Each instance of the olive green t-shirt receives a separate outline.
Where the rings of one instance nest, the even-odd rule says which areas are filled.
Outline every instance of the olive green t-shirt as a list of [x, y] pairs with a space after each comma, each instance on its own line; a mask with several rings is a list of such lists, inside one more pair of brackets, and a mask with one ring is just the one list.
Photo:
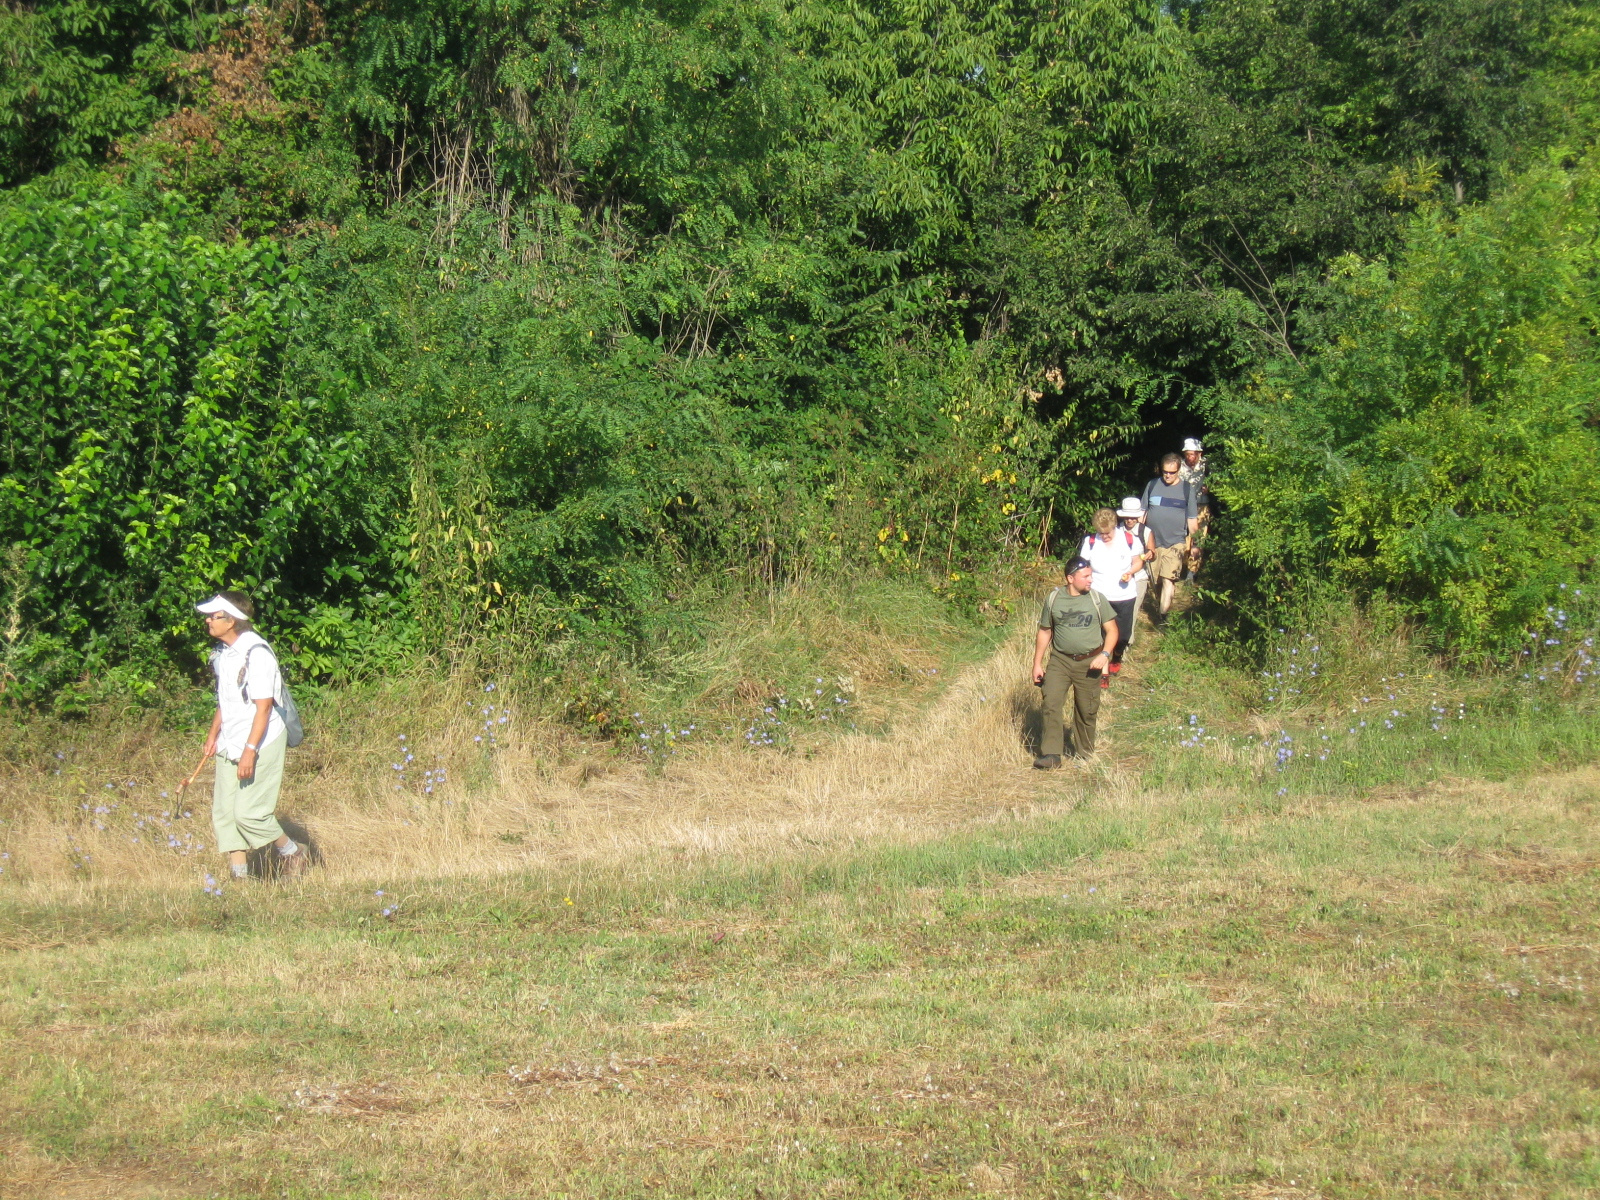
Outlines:
[[1047, 597], [1040, 615], [1039, 628], [1052, 630], [1052, 647], [1058, 653], [1079, 655], [1102, 649], [1105, 643], [1103, 626], [1106, 621], [1114, 619], [1115, 615], [1110, 603], [1105, 597], [1093, 589], [1080, 596], [1072, 596], [1066, 587], [1058, 587]]

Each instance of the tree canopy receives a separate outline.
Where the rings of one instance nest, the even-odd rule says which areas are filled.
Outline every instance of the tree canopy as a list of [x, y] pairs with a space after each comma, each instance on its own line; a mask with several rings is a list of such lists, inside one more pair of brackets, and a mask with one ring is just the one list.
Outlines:
[[[311, 672], [337, 673], [370, 656], [379, 625], [411, 644], [447, 645], [502, 617], [544, 636], [637, 639], [684, 582], [728, 569], [771, 582], [830, 570], [916, 570], [959, 603], [978, 603], [973, 568], [1076, 530], [1088, 510], [1142, 481], [1154, 453], [1202, 431], [1229, 440], [1218, 460], [1240, 612], [1289, 603], [1307, 577], [1403, 596], [1441, 644], [1485, 648], [1523, 635], [1556, 588], [1594, 571], [1594, 535], [1551, 506], [1578, 492], [1594, 445], [1590, 229], [1594, 6], [1546, 0], [1214, 0], [975, 4], [967, 0], [515, 0], [133, 4], [104, 0], [28, 0], [0, 10], [1, 386], [13, 694], [47, 698], [91, 662], [113, 664], [137, 688], [195, 650], [183, 616], [194, 589], [233, 582], [257, 590]], [[1563, 550], [1518, 558], [1503, 549], [1558, 522]]]

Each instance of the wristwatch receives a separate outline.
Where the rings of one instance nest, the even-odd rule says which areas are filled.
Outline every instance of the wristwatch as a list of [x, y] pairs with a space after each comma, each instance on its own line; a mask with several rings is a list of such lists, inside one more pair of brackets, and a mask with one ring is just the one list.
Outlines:
[[244, 747], [245, 750], [254, 751], [258, 751], [258, 746], [250, 743], [246, 743]]

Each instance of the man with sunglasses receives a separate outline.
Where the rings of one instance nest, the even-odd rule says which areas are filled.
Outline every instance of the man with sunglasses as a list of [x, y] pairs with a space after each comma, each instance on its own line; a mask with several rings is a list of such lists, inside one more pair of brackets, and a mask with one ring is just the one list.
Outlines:
[[285, 833], [275, 815], [282, 779], [288, 734], [277, 700], [283, 686], [278, 666], [270, 645], [253, 628], [253, 603], [241, 593], [225, 590], [196, 608], [204, 617], [208, 634], [220, 644], [211, 659], [216, 678], [218, 704], [203, 752], [218, 755], [213, 800], [213, 825], [219, 851], [226, 854], [233, 879], [247, 878], [247, 853], [273, 842], [276, 846], [282, 875], [299, 876], [307, 864], [307, 852]]
[[1176, 583], [1184, 573], [1198, 526], [1197, 498], [1194, 486], [1180, 477], [1182, 459], [1177, 453], [1169, 453], [1162, 458], [1159, 477], [1147, 484], [1142, 499], [1147, 514], [1146, 523], [1154, 539], [1156, 553], [1149, 569], [1157, 585], [1159, 610], [1163, 616], [1170, 612]]

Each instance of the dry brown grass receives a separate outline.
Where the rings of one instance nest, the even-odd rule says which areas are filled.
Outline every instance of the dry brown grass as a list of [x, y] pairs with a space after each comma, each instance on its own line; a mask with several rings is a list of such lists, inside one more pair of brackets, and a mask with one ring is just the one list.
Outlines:
[[[1112, 688], [1102, 760], [1084, 771], [1033, 773], [1023, 746], [1032, 707], [1026, 621], [996, 655], [970, 667], [889, 736], [819, 737], [785, 753], [709, 744], [659, 770], [531, 722], [507, 738], [482, 778], [460, 765], [433, 808], [395, 797], [333, 752], [294, 782], [329, 864], [301, 886], [232, 888], [224, 902], [199, 897], [193, 861], [108, 848], [89, 881], [60, 866], [8, 889], [0, 1018], [0, 1190], [9, 1196], [620, 1197], [996, 1196], [1237, 1200], [1600, 1195], [1600, 1077], [1592, 1037], [1600, 770], [1505, 783], [1458, 779], [1263, 805], [1240, 793], [1160, 793], [1140, 787], [1117, 725], [1138, 681]], [[40, 788], [26, 832], [48, 850], [62, 797]], [[465, 719], [438, 734], [443, 754], [477, 728]], [[432, 697], [430, 711], [466, 706], [466, 692]], [[383, 920], [375, 884], [402, 904]], [[159, 761], [145, 733], [124, 744]]]
[[[527, 720], [521, 703], [470, 683], [408, 680], [396, 696], [379, 695], [369, 711], [343, 714], [338, 728], [292, 752], [280, 813], [311, 836], [330, 882], [493, 874], [561, 863], [613, 863], [635, 855], [724, 856], [758, 848], [838, 846], [889, 835], [918, 837], [1033, 803], [1041, 782], [1029, 764], [1023, 725], [1038, 703], [1026, 676], [1031, 645], [1023, 620], [1002, 651], [966, 670], [923, 708], [939, 659], [926, 649], [856, 633], [856, 652], [843, 660], [878, 724], [894, 722], [891, 734], [841, 733], [816, 722], [799, 722], [789, 749], [750, 749], [737, 735], [737, 721], [749, 722], [751, 705], [727, 696], [725, 718], [735, 735], [692, 745], [663, 766], [578, 735], [557, 720]], [[182, 743], [148, 725], [122, 725], [73, 750], [59, 776], [49, 750], [5, 780], [6, 844], [15, 881], [44, 893], [85, 886], [188, 887], [217, 859], [193, 846], [212, 842], [207, 818], [211, 766], [187, 795], [188, 820], [171, 815], [173, 786], [194, 764]], [[491, 753], [473, 743], [483, 731], [482, 702], [512, 712]], [[414, 756], [402, 786], [391, 765], [406, 747]], [[447, 781], [424, 793], [423, 772], [443, 767]]]

